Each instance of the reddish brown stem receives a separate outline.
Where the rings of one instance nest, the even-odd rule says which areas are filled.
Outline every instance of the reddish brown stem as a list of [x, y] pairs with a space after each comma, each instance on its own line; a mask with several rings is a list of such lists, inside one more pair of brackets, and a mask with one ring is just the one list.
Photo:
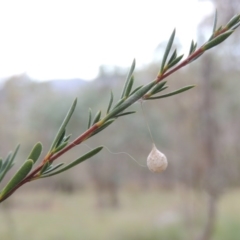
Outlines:
[[[178, 70], [183, 67], [190, 63], [193, 59], [198, 57], [199, 56], [204, 53], [204, 50], [202, 46], [201, 48], [200, 48], [196, 51], [190, 55], [189, 55], [187, 59], [186, 59], [181, 63], [165, 73], [161, 74], [157, 77], [156, 83], [158, 83], [164, 79]], [[145, 99], [149, 97], [146, 93], [142, 98], [143, 99]]]
[[81, 135], [72, 142], [67, 146], [57, 153], [49, 158], [49, 161], [52, 162], [59, 157], [77, 145], [78, 145], [88, 138], [95, 130], [99, 128], [98, 124], [97, 123], [95, 124]]
[[77, 138], [67, 146], [60, 151], [54, 155], [52, 155], [50, 154], [45, 157], [40, 165], [34, 170], [23, 180], [16, 186], [7, 194], [3, 197], [0, 201], [1, 202], [8, 198], [10, 196], [20, 187], [26, 183], [31, 181], [32, 180], [37, 176], [36, 174], [41, 170], [43, 166], [46, 161], [52, 162], [56, 159], [62, 155], [66, 152], [73, 148], [74, 146], [78, 145], [85, 140], [97, 129], [98, 129], [99, 125], [96, 123], [90, 128]]
[[181, 68], [185, 66], [191, 62], [192, 60], [200, 55], [204, 52], [204, 50], [202, 47], [200, 48], [196, 51], [190, 55], [181, 63], [172, 69], [161, 75], [157, 77], [157, 82], [159, 82], [167, 77]]

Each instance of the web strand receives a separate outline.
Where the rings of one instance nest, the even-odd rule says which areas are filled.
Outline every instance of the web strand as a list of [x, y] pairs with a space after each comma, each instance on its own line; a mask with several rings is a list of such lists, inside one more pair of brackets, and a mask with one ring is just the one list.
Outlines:
[[153, 138], [151, 130], [147, 121], [146, 115], [143, 108], [143, 102], [142, 101], [140, 102], [143, 115], [144, 119], [146, 125], [151, 138], [153, 145], [155, 145], [155, 142]]
[[[132, 160], [136, 162], [139, 166], [144, 167], [146, 167], [146, 165], [144, 165], [138, 162], [133, 156], [126, 152], [113, 152], [108, 148], [106, 146], [102, 145], [108, 152], [115, 155], [124, 154], [131, 158]], [[83, 144], [85, 145], [90, 149], [92, 150], [94, 148], [92, 148], [88, 145], [85, 143]]]

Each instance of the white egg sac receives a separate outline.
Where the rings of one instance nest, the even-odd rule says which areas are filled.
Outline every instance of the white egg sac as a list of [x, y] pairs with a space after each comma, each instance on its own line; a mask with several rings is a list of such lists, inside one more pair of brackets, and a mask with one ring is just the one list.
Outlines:
[[150, 153], [147, 158], [147, 165], [150, 171], [159, 173], [165, 170], [166, 170], [167, 166], [168, 166], [168, 162], [166, 156], [161, 152], [157, 149], [155, 145], [153, 145], [153, 147]]

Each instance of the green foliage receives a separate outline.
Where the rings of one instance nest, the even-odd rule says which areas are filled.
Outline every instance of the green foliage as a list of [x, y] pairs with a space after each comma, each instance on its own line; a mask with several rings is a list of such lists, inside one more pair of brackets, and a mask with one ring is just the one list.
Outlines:
[[[102, 147], [98, 147], [90, 151], [84, 155], [74, 161], [66, 166], [55, 172], [52, 172], [55, 170], [60, 167], [64, 165], [63, 163], [57, 164], [59, 165], [54, 166], [50, 169], [49, 170], [49, 166], [45, 169], [43, 171], [41, 175], [41, 178], [48, 177], [61, 173], [71, 168], [88, 159], [95, 155], [102, 150], [103, 147], [101, 146]], [[47, 170], [49, 171], [46, 171]]]
[[64, 136], [65, 130], [66, 127], [68, 123], [71, 118], [74, 111], [77, 103], [77, 99], [75, 99], [66, 116], [62, 124], [59, 129], [57, 134], [54, 140], [53, 141], [53, 142], [49, 151], [50, 153], [55, 150], [53, 149], [55, 148], [59, 145], [60, 145]]
[[232, 30], [228, 30], [230, 31], [227, 31], [219, 35], [213, 39], [211, 40], [202, 47], [204, 48], [202, 49], [207, 50], [211, 48], [216, 46], [225, 40], [235, 31]]
[[42, 145], [41, 143], [37, 143], [33, 148], [28, 157], [26, 158], [28, 159], [32, 159], [34, 163], [37, 161], [40, 156], [40, 155], [42, 151]]
[[[164, 68], [166, 67], [165, 64], [170, 51], [171, 50], [175, 35], [175, 31], [176, 33], [175, 28], [171, 35], [166, 48], [163, 58], [161, 67], [160, 72], [160, 74], [163, 74], [164, 72]], [[177, 54], [176, 53], [170, 58], [169, 62], [171, 62], [176, 58]]]
[[0, 195], [0, 200], [6, 196], [10, 191], [26, 177], [31, 170], [34, 163], [34, 161], [30, 159], [28, 160], [26, 160], [19, 170], [16, 173], [4, 188], [1, 192]]
[[[107, 114], [108, 114], [111, 108], [113, 101], [113, 94], [111, 90], [109, 105], [108, 103]], [[90, 118], [89, 117], [89, 119], [90, 119]]]
[[154, 97], [150, 97], [146, 99], [148, 100], [151, 100], [163, 98], [169, 97], [175, 95], [186, 91], [194, 87], [195, 86], [187, 86], [185, 87], [184, 87], [175, 91], [162, 95]]
[[0, 177], [0, 182], [1, 182], [3, 178], [4, 178], [7, 172], [12, 168], [14, 164], [14, 160], [19, 149], [20, 145], [18, 145], [13, 153], [10, 152], [6, 158], [5, 161], [2, 161], [2, 158], [1, 160]]
[[[55, 137], [47, 154], [36, 168], [32, 170], [32, 166], [38, 159], [42, 151], [42, 143], [37, 143], [32, 149], [27, 159], [22, 166], [3, 189], [0, 196], [0, 203], [6, 199], [20, 187], [24, 184], [33, 180], [52, 176], [63, 172], [92, 157], [102, 150], [102, 147], [98, 147], [81, 156], [72, 162], [65, 166], [63, 162], [53, 166], [54, 161], [73, 148], [102, 131], [110, 125], [117, 119], [124, 116], [130, 115], [135, 113], [135, 111], [124, 111], [139, 100], [152, 100], [164, 98], [179, 94], [195, 87], [191, 85], [183, 87], [175, 91], [166, 94], [156, 95], [168, 88], [164, 79], [201, 56], [205, 51], [218, 45], [230, 36], [240, 24], [240, 15], [235, 16], [228, 22], [226, 26], [222, 26], [217, 29], [217, 14], [216, 12], [213, 27], [213, 32], [209, 40], [197, 49], [197, 43], [191, 42], [189, 53], [186, 59], [182, 61], [183, 55], [178, 56], [176, 48], [170, 56], [176, 32], [174, 28], [167, 44], [159, 72], [155, 79], [145, 85], [133, 88], [134, 82], [134, 73], [136, 62], [134, 58], [128, 74], [120, 97], [112, 108], [114, 96], [111, 91], [109, 103], [107, 104], [105, 116], [100, 109], [96, 113], [92, 121], [92, 111], [89, 109], [88, 120], [88, 129], [71, 142], [69, 140], [71, 135], [66, 135], [66, 129], [76, 107], [77, 99], [74, 100], [59, 129]], [[4, 178], [6, 174], [13, 166], [15, 157], [19, 148], [19, 145], [12, 154], [10, 152], [5, 160], [0, 159], [0, 182]]]
[[96, 114], [93, 120], [92, 126], [93, 125], [99, 121], [101, 116], [101, 111], [99, 110]]
[[123, 98], [127, 98], [131, 90], [133, 83], [134, 79], [133, 78], [133, 73], [135, 69], [135, 65], [136, 63], [135, 58], [133, 61], [130, 69], [126, 80], [124, 85], [123, 90], [121, 95], [121, 99]]
[[89, 116], [88, 125], [88, 129], [91, 127], [92, 123], [92, 111], [93, 110], [89, 109]]

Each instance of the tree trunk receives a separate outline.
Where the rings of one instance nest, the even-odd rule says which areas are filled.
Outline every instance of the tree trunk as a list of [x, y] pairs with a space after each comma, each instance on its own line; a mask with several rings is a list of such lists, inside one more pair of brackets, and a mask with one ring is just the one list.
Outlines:
[[209, 195], [208, 203], [207, 214], [207, 219], [205, 227], [204, 227], [202, 232], [198, 240], [210, 240], [213, 234], [216, 220], [217, 210], [217, 197], [213, 195]]
[[217, 197], [219, 194], [219, 186], [213, 183], [217, 181], [212, 181], [212, 177], [214, 177], [217, 167], [216, 147], [218, 136], [217, 138], [218, 133], [217, 122], [214, 115], [214, 91], [212, 87], [212, 82], [214, 77], [212, 72], [213, 66], [213, 61], [212, 57], [209, 53], [208, 55], [206, 55], [202, 64], [200, 76], [201, 80], [201, 86], [202, 92], [201, 96], [202, 102], [200, 108], [200, 113], [201, 131], [200, 135], [201, 137], [202, 157], [202, 183], [204, 188], [209, 195], [209, 199], [207, 209], [207, 215], [206, 224], [203, 228], [202, 232], [200, 235], [199, 240], [210, 240], [212, 236], [214, 229], [216, 218], [216, 211]]

